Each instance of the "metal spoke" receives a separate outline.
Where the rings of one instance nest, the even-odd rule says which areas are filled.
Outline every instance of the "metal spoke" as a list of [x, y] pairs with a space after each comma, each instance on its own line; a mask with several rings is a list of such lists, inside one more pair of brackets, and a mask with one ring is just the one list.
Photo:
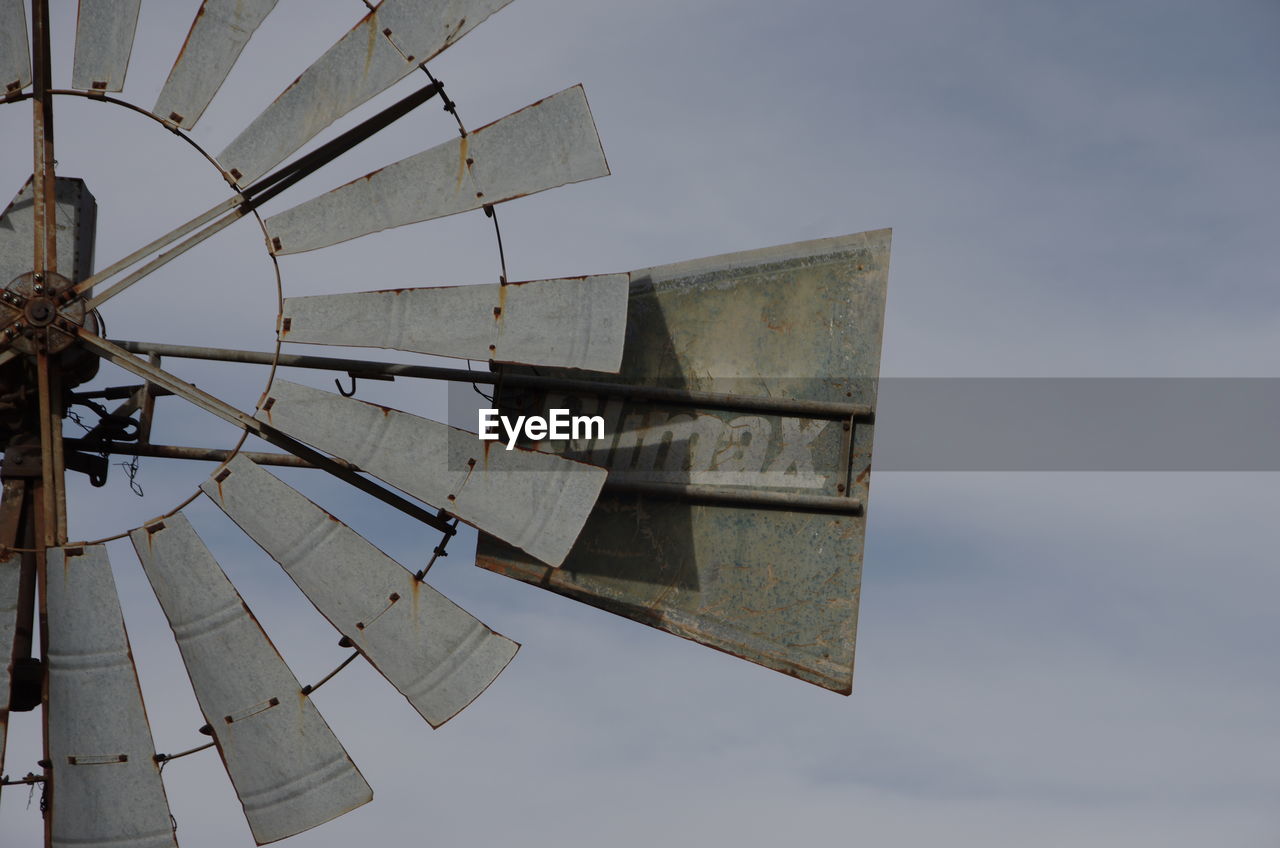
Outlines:
[[258, 420], [187, 382], [138, 357], [81, 327], [78, 335], [84, 345], [99, 356], [172, 393], [240, 428], [310, 463], [426, 524], [446, 533], [453, 533], [454, 529], [444, 513], [437, 514], [422, 508], [350, 470], [327, 456], [313, 449], [262, 421]]
[[36, 355], [40, 427], [41, 463], [41, 499], [42, 531], [40, 544], [45, 547], [51, 547], [65, 542], [65, 506], [62, 475], [61, 411], [57, 394], [58, 378], [51, 368], [48, 354], [42, 352]]
[[[139, 262], [169, 247], [185, 236], [185, 240], [96, 295], [85, 305], [89, 309], [95, 309], [166, 264], [246, 215], [355, 146], [379, 132], [438, 94], [441, 86], [432, 82], [294, 162], [281, 168], [213, 207], [79, 283], [72, 290], [73, 295], [82, 295]], [[21, 313], [11, 311], [0, 319], [0, 332], [21, 320]], [[0, 335], [0, 352], [6, 351], [13, 339]], [[48, 161], [52, 162], [51, 143]], [[1, 364], [11, 357], [0, 359]]]
[[236, 196], [216, 206], [80, 283], [74, 288], [75, 294], [82, 294], [145, 258], [169, 246], [184, 236], [189, 237], [89, 300], [88, 309], [96, 308], [175, 258], [246, 215], [331, 161], [388, 126], [437, 94], [440, 84], [432, 84], [422, 88], [290, 165], [285, 166], [244, 189]]

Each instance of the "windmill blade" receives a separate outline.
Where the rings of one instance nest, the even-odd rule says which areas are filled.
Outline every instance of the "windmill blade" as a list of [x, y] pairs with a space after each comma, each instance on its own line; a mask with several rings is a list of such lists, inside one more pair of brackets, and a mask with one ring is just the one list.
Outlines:
[[558, 566], [572, 547], [598, 496], [607, 474], [604, 469], [534, 450], [483, 449], [474, 434], [438, 422], [281, 380], [274, 381], [258, 417], [295, 438], [345, 460], [388, 483], [528, 552], [542, 562]]
[[11, 94], [21, 90], [32, 83], [32, 74], [24, 0], [0, 0], [0, 94]]
[[48, 738], [54, 794], [51, 827], [53, 845], [107, 845], [134, 848], [176, 847], [170, 812], [155, 757], [155, 751], [106, 550], [102, 544], [84, 547], [52, 548], [48, 550], [46, 586], [48, 613]]
[[5, 753], [13, 666], [12, 653], [16, 631], [17, 615], [22, 558], [20, 554], [13, 554], [0, 561], [0, 659], [4, 659], [5, 665], [0, 670], [0, 775], [4, 774]]
[[629, 278], [623, 274], [514, 283], [422, 288], [291, 298], [283, 302], [281, 333], [283, 340], [315, 344], [386, 348], [470, 359], [616, 372], [621, 364], [625, 329]]
[[261, 23], [276, 5], [277, 0], [204, 0], [196, 16], [189, 33], [152, 111], [187, 130], [194, 126], [223, 83], [243, 49]]
[[232, 176], [243, 185], [257, 179], [297, 150], [334, 121], [361, 105], [452, 45], [512, 0], [384, 0], [294, 81], [217, 158]]
[[106, 91], [122, 91], [136, 31], [140, 0], [79, 0], [72, 79], [72, 87], [81, 90]]
[[322, 614], [396, 687], [434, 728], [441, 725], [475, 699], [506, 666], [520, 646], [494, 632], [297, 491], [244, 457], [236, 456], [200, 488], [282, 567]]
[[568, 184], [608, 175], [609, 170], [582, 86], [573, 86], [459, 138], [399, 161], [272, 217], [265, 221], [275, 254], [287, 254], [316, 249], [378, 231], [468, 211]]
[[372, 791], [309, 697], [300, 697], [301, 686], [182, 512], [130, 532], [131, 540], [176, 638], [204, 717], [210, 727], [257, 844], [265, 844], [297, 834], [337, 817], [372, 800]]

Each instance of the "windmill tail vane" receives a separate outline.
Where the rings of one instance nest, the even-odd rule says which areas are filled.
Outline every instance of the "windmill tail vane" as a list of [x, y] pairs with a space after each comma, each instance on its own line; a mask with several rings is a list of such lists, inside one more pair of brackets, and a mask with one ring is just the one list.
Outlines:
[[[272, 261], [398, 227], [481, 210], [496, 223], [499, 204], [610, 173], [583, 87], [573, 85], [515, 112], [445, 140], [307, 199], [294, 186], [433, 99], [458, 112], [437, 78], [336, 135], [328, 129], [457, 43], [511, 0], [385, 0], [368, 11], [216, 155], [204, 150], [196, 127], [276, 0], [204, 0], [152, 107], [122, 99], [140, 11], [140, 0], [80, 0], [69, 89], [52, 86], [48, 0], [0, 0], [0, 117], [33, 119], [32, 174], [0, 217], [0, 652], [0, 803], [19, 785], [40, 788], [46, 845], [176, 846], [178, 840], [161, 770], [167, 761], [216, 747], [257, 845], [296, 835], [370, 802], [373, 790], [310, 696], [354, 660], [366, 660], [434, 728], [461, 712], [496, 679], [520, 648], [425, 582], [461, 522], [478, 530], [477, 566], [704, 644], [839, 693], [850, 692], [890, 241], [888, 229], [609, 274], [508, 282], [504, 254], [500, 280], [334, 294], [309, 292], [304, 281], [280, 299], [276, 336], [264, 351], [108, 338], [104, 320], [134, 286], [176, 284], [165, 266], [246, 217], [258, 221]], [[229, 187], [229, 197], [137, 248], [96, 245], [98, 206], [88, 181], [56, 172], [54, 107], [81, 97], [136, 111], [202, 153]], [[318, 683], [300, 683], [188, 515], [195, 499], [215, 506], [287, 574], [352, 654]], [[208, 740], [178, 754], [157, 754], [106, 543], [128, 539], [170, 627], [201, 713], [191, 721]], [[181, 505], [104, 540], [75, 541], [68, 520], [67, 471], [105, 486], [113, 455], [202, 462], [213, 468]], [[315, 468], [442, 533], [428, 566], [409, 570], [269, 468]], [[255, 409], [242, 409], [180, 377], [171, 364], [194, 360], [272, 366], [272, 376]], [[440, 421], [356, 398], [358, 379], [448, 381], [461, 420]], [[185, 444], [159, 434], [173, 397], [233, 426], [244, 436], [232, 450]], [[44, 756], [25, 773], [3, 762], [10, 714], [41, 711]], [[380, 349], [464, 360], [464, 367], [309, 354], [305, 345]], [[321, 389], [274, 374], [349, 375], [352, 388]], [[486, 420], [506, 422], [508, 436], [497, 445], [476, 435]], [[593, 431], [558, 432], [565, 415], [597, 424]], [[493, 388], [490, 409], [475, 408], [475, 385]]]

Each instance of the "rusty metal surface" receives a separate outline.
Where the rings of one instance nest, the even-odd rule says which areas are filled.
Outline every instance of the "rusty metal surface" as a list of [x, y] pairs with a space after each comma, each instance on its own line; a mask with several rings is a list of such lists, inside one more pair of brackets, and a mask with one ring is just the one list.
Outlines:
[[527, 450], [488, 449], [474, 435], [438, 422], [277, 379], [272, 385], [258, 417], [305, 443], [345, 460], [396, 487], [506, 541], [548, 564], [559, 564], [571, 548], [598, 497], [607, 473], [602, 469], [546, 453]]
[[[851, 687], [865, 517], [681, 502], [607, 490], [561, 568], [552, 570], [482, 532], [477, 564], [845, 694]], [[891, 234], [884, 230], [677, 264], [633, 273], [626, 352], [618, 381], [743, 394], [858, 404], [874, 411]], [[610, 480], [709, 486], [728, 492], [795, 493], [805, 496], [840, 497], [867, 504], [873, 425], [868, 419], [841, 422], [794, 413], [746, 414], [562, 393], [531, 400], [606, 416], [605, 440], [560, 444], [564, 453], [611, 467]]]
[[140, 0], [79, 0], [72, 77], [72, 87], [80, 90], [117, 92], [122, 90], [134, 40], [140, 4]]
[[616, 372], [621, 362], [629, 282], [626, 275], [613, 275], [533, 281], [524, 283], [434, 287], [290, 298], [284, 300], [280, 337], [291, 342], [394, 349], [470, 359]]
[[194, 126], [221, 86], [243, 49], [258, 27], [275, 6], [278, 0], [204, 0], [156, 103], [153, 113], [186, 129]]
[[22, 557], [19, 553], [0, 558], [0, 661], [4, 661], [4, 667], [0, 669], [0, 775], [4, 774], [5, 755], [11, 686], [12, 662], [15, 652], [15, 642], [20, 592]]
[[0, 0], [0, 97], [20, 91], [32, 83], [32, 69], [24, 0]]
[[288, 254], [320, 248], [381, 230], [469, 211], [567, 184], [605, 176], [609, 171], [582, 86], [573, 86], [468, 134], [395, 163], [267, 219], [266, 223], [275, 253]]
[[520, 646], [493, 631], [291, 487], [243, 457], [235, 457], [200, 488], [282, 567], [322, 614], [397, 688], [432, 726], [438, 727], [474, 700], [506, 666]]
[[51, 830], [53, 846], [109, 845], [118, 848], [158, 848], [176, 846], [169, 809], [155, 757], [155, 751], [105, 546], [52, 549], [48, 553], [46, 581], [48, 621], [48, 748], [53, 797]]
[[282, 92], [217, 158], [242, 185], [257, 179], [339, 118], [409, 74], [419, 64], [430, 60], [511, 1], [507, 0], [384, 0]]
[[371, 800], [372, 791], [286, 664], [182, 512], [132, 531], [131, 540], [176, 638], [198, 700], [257, 843], [264, 844], [297, 834], [341, 815]]

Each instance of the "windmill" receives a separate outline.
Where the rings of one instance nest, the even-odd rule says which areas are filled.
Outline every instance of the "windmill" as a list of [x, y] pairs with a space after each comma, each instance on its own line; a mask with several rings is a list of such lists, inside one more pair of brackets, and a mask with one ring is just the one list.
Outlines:
[[[886, 230], [609, 275], [320, 295], [283, 298], [273, 352], [109, 339], [101, 327], [109, 300], [163, 276], [168, 263], [244, 218], [257, 218], [272, 258], [323, 248], [380, 230], [463, 213], [494, 215], [502, 202], [609, 173], [584, 92], [573, 86], [481, 127], [309, 199], [292, 197], [293, 186], [429, 101], [451, 103], [436, 79], [357, 125], [298, 155], [331, 124], [432, 60], [510, 0], [384, 0], [320, 57], [226, 148], [208, 158], [230, 186], [228, 198], [130, 253], [95, 245], [96, 206], [88, 182], [54, 173], [54, 107], [60, 98], [85, 97], [138, 112], [200, 150], [193, 128], [273, 3], [205, 0], [155, 106], [144, 108], [120, 99], [139, 8], [137, 0], [87, 0], [80, 4], [71, 89], [51, 88], [48, 3], [33, 2], [30, 45], [22, 0], [0, 0], [0, 76], [9, 109], [33, 108], [34, 173], [4, 214], [0, 362], [6, 428], [0, 578], [0, 644], [13, 645], [0, 702], [14, 710], [42, 709], [46, 735], [41, 771], [16, 780], [42, 786], [48, 843], [176, 844], [104, 541], [68, 539], [64, 473], [103, 480], [110, 453], [215, 462], [195, 495], [214, 503], [280, 565], [358, 657], [367, 660], [435, 727], [478, 697], [518, 649], [385, 553], [267, 469], [274, 464], [318, 469], [437, 530], [445, 544], [460, 520], [482, 531], [477, 564], [841, 692], [849, 691], [889, 243]], [[252, 615], [185, 514], [186, 502], [125, 531], [178, 641], [204, 720], [258, 843], [276, 842], [370, 801], [373, 792], [310, 698]], [[360, 377], [417, 377], [491, 385], [501, 411], [530, 416], [563, 407], [602, 418], [604, 435], [559, 441], [527, 438], [514, 451], [486, 444], [444, 423], [274, 378], [251, 413], [232, 406], [161, 366], [176, 357], [328, 370]], [[220, 450], [152, 441], [157, 399], [170, 396], [222, 419], [273, 450]], [[294, 343], [390, 349], [490, 363], [490, 372], [297, 354]], [[124, 400], [79, 439], [62, 433], [69, 406], [95, 398]], [[100, 373], [127, 373], [142, 385], [75, 392]], [[781, 555], [799, 542], [816, 553], [806, 561]], [[264, 217], [259, 209], [280, 196], [287, 207]]]

